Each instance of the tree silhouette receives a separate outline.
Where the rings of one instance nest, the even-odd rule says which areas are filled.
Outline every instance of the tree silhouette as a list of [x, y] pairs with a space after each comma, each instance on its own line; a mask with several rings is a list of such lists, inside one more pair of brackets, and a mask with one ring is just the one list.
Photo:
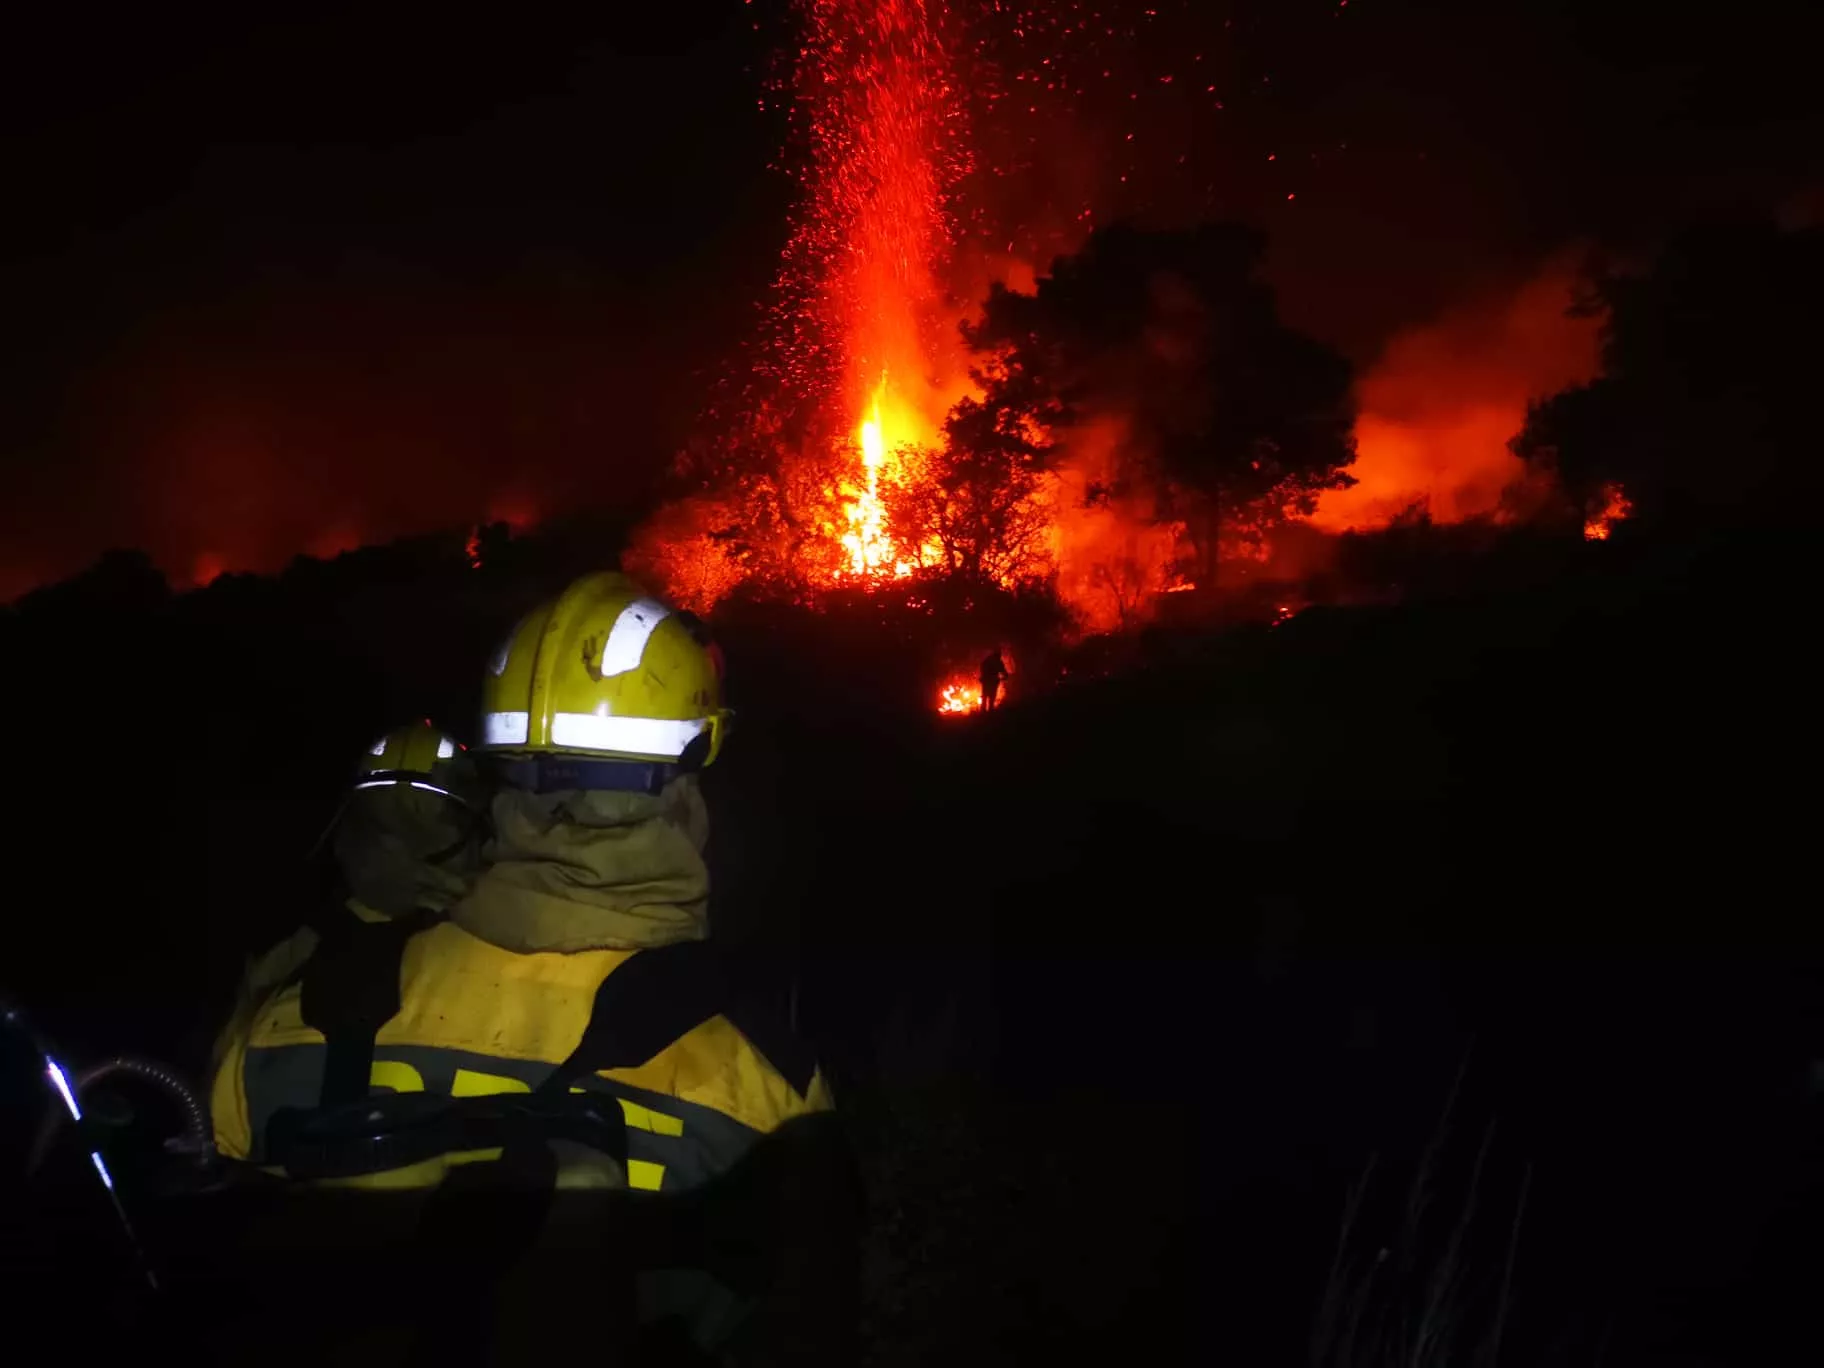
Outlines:
[[1093, 494], [1151, 490], [1159, 519], [1182, 522], [1191, 542], [1199, 582], [1213, 583], [1222, 546], [1257, 539], [1274, 523], [1311, 510], [1319, 492], [1351, 483], [1344, 469], [1354, 457], [1350, 368], [1340, 354], [1283, 326], [1259, 267], [1264, 238], [1236, 225], [1214, 225], [1168, 233], [1118, 225], [1095, 233], [1078, 255], [1058, 259], [1030, 295], [995, 287], [979, 323], [965, 327], [965, 338], [982, 359], [974, 374], [984, 397], [957, 407], [948, 429], [950, 440], [995, 477], [1018, 478], [1057, 459], [1073, 427], [1099, 417], [1120, 416], [1128, 435], [1119, 454], [1114, 488]]
[[1816, 384], [1824, 366], [1824, 230], [1783, 231], [1766, 222], [1707, 223], [1672, 240], [1647, 271], [1605, 270], [1595, 276], [1585, 308], [1606, 311], [1600, 378], [1535, 404], [1512, 448], [1522, 459], [1555, 471], [1567, 496], [1588, 517], [1620, 485], [1639, 518], [1688, 524], [1718, 518], [1758, 517], [1795, 504], [1795, 494], [1815, 481]]

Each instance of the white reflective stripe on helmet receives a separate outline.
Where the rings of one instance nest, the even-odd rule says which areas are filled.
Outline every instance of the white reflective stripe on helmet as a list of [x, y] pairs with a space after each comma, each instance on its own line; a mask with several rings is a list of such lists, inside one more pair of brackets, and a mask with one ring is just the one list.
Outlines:
[[442, 737], [439, 742], [437, 752], [437, 759], [451, 759], [455, 754], [455, 744], [449, 737]]
[[677, 758], [694, 739], [709, 727], [709, 719], [689, 719], [683, 720], [601, 716], [596, 714], [558, 713], [552, 717], [551, 742], [556, 747]]
[[625, 607], [618, 616], [604, 646], [600, 669], [604, 678], [617, 675], [637, 667], [642, 658], [646, 644], [656, 626], [671, 614], [672, 610], [660, 601], [650, 598], [639, 598]]
[[530, 713], [525, 711], [509, 711], [484, 714], [482, 744], [499, 746], [524, 744], [528, 741]]

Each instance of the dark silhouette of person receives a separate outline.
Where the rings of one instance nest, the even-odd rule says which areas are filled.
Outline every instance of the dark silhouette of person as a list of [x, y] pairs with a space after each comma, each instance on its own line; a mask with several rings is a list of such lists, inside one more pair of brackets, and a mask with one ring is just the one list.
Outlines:
[[1002, 658], [998, 646], [981, 662], [979, 674], [981, 693], [981, 706], [983, 711], [992, 711], [997, 705], [999, 693], [1003, 682], [1009, 672]]

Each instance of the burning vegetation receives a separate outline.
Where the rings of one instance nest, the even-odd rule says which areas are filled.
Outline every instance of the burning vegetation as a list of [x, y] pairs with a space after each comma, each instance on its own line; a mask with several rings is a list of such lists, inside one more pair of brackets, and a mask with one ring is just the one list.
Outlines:
[[[1566, 317], [1574, 272], [1561, 260], [1518, 289], [1398, 336], [1358, 380], [1338, 353], [1285, 325], [1261, 268], [1265, 236], [1236, 226], [1132, 227], [1197, 223], [1222, 209], [1193, 145], [1224, 139], [1224, 101], [1243, 100], [1253, 78], [1219, 40], [1190, 42], [1175, 10], [1005, 5], [965, 8], [913, 0], [799, 0], [765, 99], [789, 120], [788, 166], [801, 191], [760, 328], [678, 464], [676, 494], [636, 533], [627, 564], [701, 611], [741, 593], [811, 605], [859, 592], [956, 619], [955, 652], [977, 649], [963, 615], [998, 595], [1042, 594], [1063, 610], [1066, 638], [1232, 612], [1261, 618], [1335, 559], [1339, 534], [1376, 531], [1417, 513], [1437, 523], [1528, 518], [1547, 505], [1598, 540], [1634, 506], [1616, 480], [1612, 498], [1566, 488], [1554, 503], [1535, 488], [1557, 476], [1508, 445], [1535, 400], [1595, 374], [1596, 316]], [[245, 558], [197, 555], [192, 580], [202, 584]], [[361, 540], [352, 532], [316, 539], [323, 555]], [[471, 566], [490, 563], [479, 536], [465, 550]]]
[[[773, 90], [790, 115], [802, 192], [752, 365], [726, 388], [714, 425], [678, 465], [684, 490], [637, 535], [628, 562], [700, 611], [738, 592], [810, 604], [858, 591], [931, 613], [935, 581], [963, 586], [950, 650], [969, 650], [967, 612], [995, 595], [1043, 594], [1063, 610], [1066, 636], [1121, 632], [1160, 616], [1252, 615], [1267, 621], [1336, 555], [1324, 542], [1417, 516], [1433, 522], [1527, 517], [1564, 502], [1539, 495], [1540, 469], [1508, 449], [1532, 401], [1594, 373], [1596, 319], [1567, 316], [1573, 271], [1557, 262], [1523, 287], [1398, 338], [1358, 385], [1341, 355], [1284, 325], [1261, 269], [1265, 237], [1234, 225], [1144, 229], [1104, 219], [1090, 190], [1067, 215], [1054, 177], [1040, 214], [1007, 188], [1056, 157], [1029, 125], [1046, 112], [1078, 131], [1133, 119], [1105, 100], [1111, 78], [1129, 77], [1132, 98], [1205, 120], [1222, 107], [1215, 55], [1195, 83], [1169, 71], [1135, 79], [1140, 64], [1180, 61], [1143, 20], [1001, 7], [977, 15], [919, 0], [800, 0], [795, 55]], [[971, 679], [936, 683], [938, 711], [958, 715], [980, 705]], [[1140, 178], [1131, 134], [1105, 160], [1124, 189]], [[1619, 494], [1589, 524], [1604, 530], [1628, 510]]]
[[[975, 121], [1000, 118], [1002, 89], [964, 98], [983, 68], [952, 12], [912, 0], [808, 0], [798, 8], [805, 35], [785, 88], [805, 148], [804, 195], [774, 291], [763, 353], [731, 423], [682, 463], [695, 492], [665, 509], [640, 536], [632, 561], [700, 610], [742, 586], [801, 600], [842, 588], [883, 589], [939, 576], [1009, 593], [1040, 586], [1060, 600], [1081, 632], [1112, 631], [1150, 618], [1162, 594], [1206, 592], [1265, 561], [1272, 528], [1310, 513], [1321, 492], [1348, 485], [1353, 414], [1347, 363], [1326, 348], [1283, 327], [1259, 268], [1264, 239], [1242, 228], [1076, 230], [1078, 250], [1039, 276], [1010, 256], [983, 259], [980, 205], [967, 202]], [[987, 280], [986, 302], [957, 304], [956, 282]]]

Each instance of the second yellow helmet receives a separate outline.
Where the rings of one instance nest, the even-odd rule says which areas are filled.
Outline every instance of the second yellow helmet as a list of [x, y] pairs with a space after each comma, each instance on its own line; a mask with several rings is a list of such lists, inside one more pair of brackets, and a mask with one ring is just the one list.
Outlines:
[[464, 745], [426, 720], [397, 727], [376, 740], [359, 761], [354, 788], [360, 790], [407, 786], [436, 794], [470, 808], [479, 806], [475, 772]]

